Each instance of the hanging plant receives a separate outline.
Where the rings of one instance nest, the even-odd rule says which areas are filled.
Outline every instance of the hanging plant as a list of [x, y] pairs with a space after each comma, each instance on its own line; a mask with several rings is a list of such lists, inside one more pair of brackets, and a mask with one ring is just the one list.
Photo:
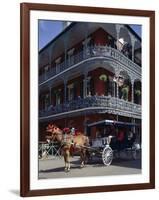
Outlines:
[[128, 93], [128, 86], [122, 88], [122, 93], [125, 93], [123, 94]]
[[141, 94], [141, 91], [139, 90], [135, 90], [135, 94], [138, 96], [142, 95]]
[[103, 74], [99, 76], [99, 79], [105, 82], [107, 81], [107, 75]]
[[128, 100], [128, 96], [129, 88], [130, 87], [127, 86], [123, 87], [121, 91], [122, 91], [122, 97], [124, 100]]

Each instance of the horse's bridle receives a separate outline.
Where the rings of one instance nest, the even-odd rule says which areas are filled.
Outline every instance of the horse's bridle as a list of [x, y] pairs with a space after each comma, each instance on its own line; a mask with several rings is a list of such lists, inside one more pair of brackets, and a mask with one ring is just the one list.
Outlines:
[[52, 138], [53, 140], [57, 139], [58, 134], [60, 136], [62, 136], [62, 132], [58, 132], [54, 131], [56, 132], [52, 132]]

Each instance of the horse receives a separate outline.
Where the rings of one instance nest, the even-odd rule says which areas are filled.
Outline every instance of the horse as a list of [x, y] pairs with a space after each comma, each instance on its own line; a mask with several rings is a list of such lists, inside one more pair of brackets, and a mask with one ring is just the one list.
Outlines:
[[80, 167], [83, 168], [86, 162], [87, 157], [89, 154], [87, 150], [87, 148], [89, 145], [89, 138], [83, 134], [84, 133], [79, 132], [76, 134], [71, 134], [69, 128], [64, 128], [66, 129], [62, 130], [54, 124], [49, 124], [46, 128], [46, 132], [51, 133], [51, 136], [46, 136], [46, 138], [48, 138], [52, 140], [53, 141], [58, 141], [61, 145], [61, 149], [63, 153], [65, 165], [64, 171], [69, 172], [70, 170], [70, 157], [74, 152], [78, 151], [80, 154], [80, 158], [81, 162]]

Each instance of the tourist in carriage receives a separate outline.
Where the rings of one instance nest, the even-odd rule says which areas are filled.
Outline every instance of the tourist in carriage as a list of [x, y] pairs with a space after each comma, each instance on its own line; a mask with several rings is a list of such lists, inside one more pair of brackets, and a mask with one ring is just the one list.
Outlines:
[[127, 147], [129, 148], [130, 146], [131, 148], [136, 139], [136, 134], [131, 131], [128, 132], [127, 143]]

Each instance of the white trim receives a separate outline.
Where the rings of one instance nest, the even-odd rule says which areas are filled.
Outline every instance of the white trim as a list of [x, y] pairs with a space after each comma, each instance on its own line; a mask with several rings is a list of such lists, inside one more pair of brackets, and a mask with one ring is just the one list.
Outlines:
[[[150, 90], [149, 85], [150, 81], [149, 76], [149, 54], [150, 47], [149, 40], [149, 33], [150, 29], [149, 22], [149, 17], [120, 16], [116, 15], [107, 15], [73, 13], [66, 13], [64, 14], [60, 12], [35, 11], [31, 11], [30, 14], [30, 93], [30, 157], [30, 189], [32, 190], [43, 189], [79, 187], [108, 185], [112, 185], [146, 183], [150, 183], [150, 172], [149, 174], [150, 161], [149, 148], [150, 150], [149, 135], [149, 104], [149, 100]], [[35, 103], [38, 102], [38, 94], [37, 90], [38, 86], [38, 50], [38, 42], [37, 38], [38, 32], [38, 19], [42, 19], [74, 21], [104, 22], [111, 23], [134, 24], [138, 24], [142, 25], [142, 46], [143, 44], [142, 53], [142, 90], [142, 109], [142, 132], [144, 140], [142, 140], [142, 174], [138, 175], [111, 176], [92, 177], [76, 178], [67, 178], [67, 181], [65, 178], [57, 179], [47, 179], [39, 180], [38, 177], [38, 105]]]

